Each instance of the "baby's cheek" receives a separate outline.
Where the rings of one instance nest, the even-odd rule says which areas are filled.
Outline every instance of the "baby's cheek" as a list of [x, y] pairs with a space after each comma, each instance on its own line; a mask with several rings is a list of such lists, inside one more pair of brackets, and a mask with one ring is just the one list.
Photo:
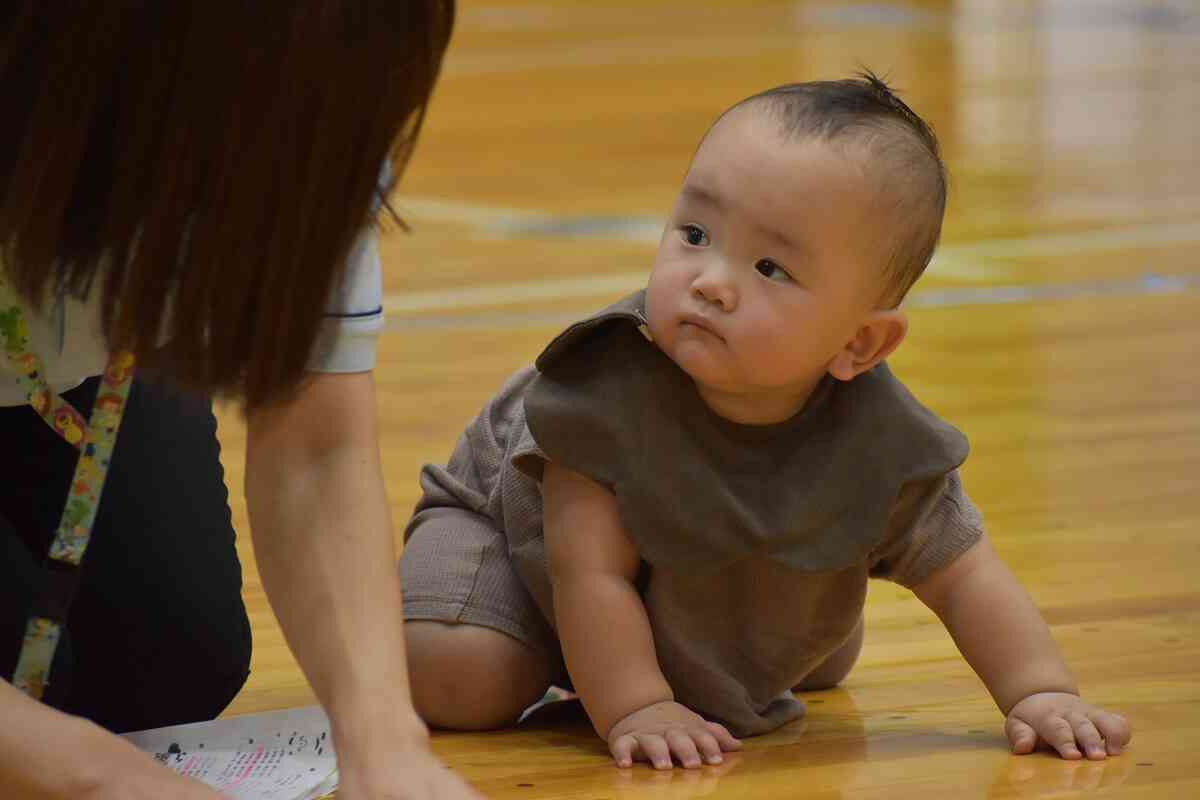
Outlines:
[[763, 327], [751, 331], [751, 335], [739, 343], [739, 350], [745, 363], [752, 364], [760, 371], [777, 371], [787, 368], [796, 362], [798, 348], [793, 336], [789, 331]]
[[707, 384], [718, 385], [724, 382], [724, 366], [709, 347], [705, 347], [703, 342], [679, 336], [667, 351], [677, 365], [694, 379]]

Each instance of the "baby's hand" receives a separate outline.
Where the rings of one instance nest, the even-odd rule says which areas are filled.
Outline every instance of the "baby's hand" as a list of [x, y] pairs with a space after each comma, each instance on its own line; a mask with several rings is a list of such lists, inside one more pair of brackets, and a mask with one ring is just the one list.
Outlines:
[[1006, 720], [1006, 733], [1015, 754], [1031, 753], [1041, 741], [1054, 748], [1063, 759], [1082, 759], [1084, 752], [1090, 760], [1102, 760], [1108, 755], [1118, 755], [1131, 738], [1130, 725], [1124, 717], [1104, 711], [1069, 693], [1047, 692], [1030, 695], [1011, 709]]
[[742, 744], [718, 723], [707, 721], [684, 706], [669, 700], [644, 707], [621, 720], [609, 731], [608, 740], [610, 751], [619, 767], [630, 767], [635, 760], [651, 762], [655, 769], [667, 770], [672, 768], [672, 755], [686, 768], [691, 769], [701, 767], [701, 754], [708, 764], [719, 764], [723, 762], [722, 751], [738, 750]]

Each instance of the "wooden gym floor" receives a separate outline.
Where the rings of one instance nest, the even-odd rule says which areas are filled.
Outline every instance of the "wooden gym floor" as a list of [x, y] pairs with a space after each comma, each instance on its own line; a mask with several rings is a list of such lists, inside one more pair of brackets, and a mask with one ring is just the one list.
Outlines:
[[[1001, 717], [934, 617], [916, 599], [888, 583], [871, 586], [864, 656], [841, 689], [811, 695], [807, 720], [755, 740], [719, 768], [658, 774], [646, 767], [618, 771], [581, 718], [547, 719], [520, 729], [483, 735], [436, 735], [434, 747], [453, 767], [494, 798], [787, 797], [1065, 797], [1095, 791], [1111, 797], [1200, 798], [1200, 367], [1200, 159], [1200, 6], [1190, 0], [916, 0], [868, 3], [695, 0], [462, 0], [458, 29], [422, 142], [397, 200], [415, 235], [390, 234], [383, 243], [389, 321], [377, 370], [387, 479], [398, 531], [415, 501], [419, 465], [446, 457], [460, 429], [509, 372], [531, 359], [563, 323], [638, 287], [649, 264], [658, 232], [698, 138], [721, 108], [779, 82], [844, 76], [861, 65], [888, 76], [939, 132], [954, 182], [944, 247], [909, 303], [914, 331], [892, 365], [924, 401], [968, 433], [974, 449], [963, 474], [998, 548], [1039, 603], [1088, 698], [1131, 718], [1136, 737], [1125, 755], [1098, 764], [1007, 754]], [[236, 412], [224, 410], [221, 429], [256, 638], [254, 672], [229, 714], [311, 704], [312, 697], [267, 607], [249, 548], [241, 489], [244, 436]]]

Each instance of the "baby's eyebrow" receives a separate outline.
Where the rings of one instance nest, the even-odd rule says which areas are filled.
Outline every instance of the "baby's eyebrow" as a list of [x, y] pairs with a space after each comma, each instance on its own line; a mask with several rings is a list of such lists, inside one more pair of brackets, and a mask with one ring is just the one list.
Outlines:
[[690, 184], [684, 186], [682, 193], [685, 198], [692, 201], [708, 205], [719, 211], [723, 209], [724, 205], [720, 197], [714, 192], [705, 187]]
[[[777, 244], [789, 252], [804, 258], [812, 258], [812, 250], [802, 242], [791, 236], [770, 226], [759, 223], [754, 223], [754, 228], [759, 234]], [[726, 210], [727, 205], [718, 193], [702, 185], [692, 184], [686, 184], [683, 188], [681, 193], [684, 199], [688, 201], [706, 205], [719, 213]]]
[[780, 246], [790, 252], [804, 258], [810, 258], [813, 252], [802, 242], [790, 236], [783, 232], [768, 226], [757, 224], [754, 226], [764, 237], [775, 242]]

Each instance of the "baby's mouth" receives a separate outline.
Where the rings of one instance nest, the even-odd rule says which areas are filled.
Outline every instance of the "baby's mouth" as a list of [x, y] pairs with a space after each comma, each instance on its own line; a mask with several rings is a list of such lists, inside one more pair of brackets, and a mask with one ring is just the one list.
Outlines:
[[681, 319], [681, 326], [689, 326], [703, 331], [723, 341], [724, 339], [712, 324], [702, 317], [698, 315], [690, 314], [684, 314]]

